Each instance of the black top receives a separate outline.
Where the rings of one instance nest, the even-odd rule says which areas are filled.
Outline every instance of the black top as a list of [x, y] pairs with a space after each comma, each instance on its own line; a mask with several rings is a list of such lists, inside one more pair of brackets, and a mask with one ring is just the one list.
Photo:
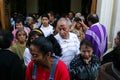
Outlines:
[[97, 57], [93, 55], [91, 58], [91, 62], [90, 60], [89, 64], [86, 64], [86, 63], [83, 59], [81, 55], [80, 53], [79, 55], [72, 60], [70, 64], [70, 70], [69, 68], [71, 80], [75, 80], [73, 79], [78, 80], [95, 80], [96, 77], [98, 73], [100, 65], [100, 62]]
[[18, 56], [14, 53], [8, 50], [0, 50], [0, 80], [23, 80], [23, 72], [21, 62]]
[[114, 61], [113, 60], [113, 54], [114, 54], [113, 50], [111, 51], [105, 55], [103, 57], [103, 61], [102, 59], [101, 65], [105, 64], [106, 63]]

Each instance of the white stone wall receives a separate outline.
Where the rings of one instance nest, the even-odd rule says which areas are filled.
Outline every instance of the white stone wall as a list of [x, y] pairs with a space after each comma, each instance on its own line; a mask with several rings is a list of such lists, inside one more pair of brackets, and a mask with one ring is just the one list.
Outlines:
[[97, 5], [97, 13], [100, 19], [100, 23], [104, 24], [106, 27], [108, 35], [108, 42], [109, 46], [114, 46], [114, 38], [119, 30], [120, 30], [120, 21], [119, 23], [120, 19], [120, 15], [119, 17], [120, 11], [120, 0], [98, 0]]
[[[114, 3], [112, 2], [115, 0], [98, 0], [97, 5], [97, 13], [100, 19], [99, 18], [100, 22], [101, 23], [106, 26], [107, 31], [108, 35], [109, 36], [110, 32], [112, 17], [113, 7]], [[111, 46], [110, 37], [109, 37], [108, 37], [109, 42], [108, 42]]]
[[[114, 8], [113, 15], [113, 19], [112, 30], [111, 34], [112, 32], [112, 37], [110, 38], [114, 39], [115, 38], [118, 31], [120, 31], [120, 0], [115, 0]], [[111, 40], [113, 45], [114, 45], [114, 40]]]

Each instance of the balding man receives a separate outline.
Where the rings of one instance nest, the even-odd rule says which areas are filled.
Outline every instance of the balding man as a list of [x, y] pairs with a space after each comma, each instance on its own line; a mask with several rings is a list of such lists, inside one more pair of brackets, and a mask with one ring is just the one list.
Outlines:
[[105, 26], [103, 24], [99, 23], [99, 19], [97, 15], [95, 14], [91, 14], [87, 16], [89, 17], [87, 19], [88, 23], [89, 27], [90, 26], [88, 30], [87, 30], [85, 34], [85, 38], [91, 41], [94, 47], [94, 51], [93, 49], [94, 52], [93, 53], [100, 58], [106, 51], [107, 49], [107, 32]]
[[57, 27], [58, 33], [59, 34], [55, 35], [55, 37], [58, 41], [61, 46], [62, 50], [62, 57], [60, 57], [61, 60], [65, 62], [65, 63], [69, 68], [69, 65], [72, 59], [73, 59], [75, 55], [79, 54], [79, 45], [80, 43], [76, 34], [72, 33], [70, 33], [70, 27], [68, 21], [67, 22], [66, 18], [60, 18], [57, 23]]

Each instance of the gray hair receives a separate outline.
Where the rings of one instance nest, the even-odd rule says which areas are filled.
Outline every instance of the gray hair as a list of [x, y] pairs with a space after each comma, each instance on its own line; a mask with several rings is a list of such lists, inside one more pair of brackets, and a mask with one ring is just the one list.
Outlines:
[[25, 19], [27, 20], [28, 23], [28, 19], [29, 19], [33, 20], [33, 18], [29, 16]]
[[70, 27], [70, 24], [66, 18], [62, 17], [58, 20], [58, 22], [65, 21], [68, 27]]

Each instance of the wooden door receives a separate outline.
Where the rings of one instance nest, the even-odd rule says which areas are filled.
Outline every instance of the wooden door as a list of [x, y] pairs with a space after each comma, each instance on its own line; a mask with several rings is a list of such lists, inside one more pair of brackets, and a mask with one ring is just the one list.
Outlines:
[[1, 29], [6, 29], [10, 27], [10, 5], [9, 0], [0, 0], [0, 17], [1, 25], [2, 25]]
[[91, 9], [91, 14], [95, 14], [96, 12], [97, 4], [97, 0], [92, 0]]

